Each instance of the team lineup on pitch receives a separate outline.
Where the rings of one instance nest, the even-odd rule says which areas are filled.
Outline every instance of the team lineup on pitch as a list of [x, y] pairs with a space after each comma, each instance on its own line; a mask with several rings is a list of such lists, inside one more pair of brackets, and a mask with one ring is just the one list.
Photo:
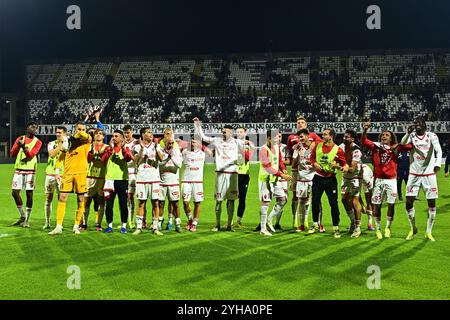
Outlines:
[[[256, 227], [261, 236], [269, 236], [281, 229], [280, 220], [291, 190], [292, 231], [309, 234], [326, 232], [323, 220], [322, 195], [326, 194], [331, 212], [333, 236], [337, 239], [341, 237], [338, 193], [341, 193], [342, 203], [349, 219], [348, 233], [352, 239], [361, 237], [361, 213], [368, 214], [368, 230], [374, 231], [376, 239], [390, 238], [397, 195], [397, 163], [400, 152], [410, 152], [411, 164], [406, 189], [406, 213], [410, 228], [405, 240], [412, 240], [418, 232], [416, 224], [414, 202], [420, 190], [424, 190], [428, 206], [428, 215], [425, 238], [434, 242], [432, 231], [436, 215], [436, 200], [438, 196], [437, 173], [441, 167], [442, 151], [437, 136], [427, 130], [425, 121], [418, 117], [399, 142], [392, 131], [380, 131], [379, 141], [373, 142], [366, 137], [371, 122], [364, 123], [362, 134], [348, 128], [340, 146], [335, 144], [336, 134], [332, 128], [325, 129], [321, 136], [309, 131], [305, 117], [297, 117], [297, 132], [290, 135], [285, 146], [282, 142], [282, 133], [271, 129], [265, 136], [265, 144], [258, 146], [248, 140], [247, 129], [224, 125], [220, 137], [210, 137], [204, 134], [200, 119], [194, 118], [194, 131], [189, 142], [175, 138], [175, 133], [168, 125], [162, 139], [156, 139], [150, 127], [140, 128], [139, 139], [134, 138], [133, 128], [128, 124], [121, 130], [115, 130], [108, 144], [100, 118], [101, 109], [95, 109], [74, 126], [74, 132], [70, 135], [63, 126], [56, 128], [56, 140], [50, 142], [47, 147], [49, 156], [46, 171], [45, 189], [46, 197], [44, 230], [51, 229], [53, 194], [57, 193], [56, 227], [47, 234], [54, 236], [62, 234], [67, 202], [70, 193], [76, 193], [77, 203], [73, 233], [79, 234], [88, 229], [90, 205], [94, 202], [95, 230], [107, 233], [113, 233], [114, 201], [118, 197], [120, 220], [120, 234], [133, 230], [133, 235], [138, 235], [148, 228], [154, 235], [163, 236], [163, 230], [181, 232], [183, 228], [180, 211], [184, 211], [187, 221], [184, 229], [195, 233], [201, 217], [201, 204], [204, 199], [203, 174], [206, 155], [214, 157], [216, 177], [214, 194], [216, 223], [211, 231], [216, 232], [222, 229], [222, 204], [226, 201], [226, 224], [224, 230], [233, 232], [242, 226], [249, 182], [250, 158], [257, 151], [259, 160], [258, 189], [260, 224]], [[34, 184], [41, 142], [35, 135], [39, 124], [32, 122], [27, 125], [27, 134], [17, 138], [11, 150], [11, 155], [16, 157], [12, 194], [20, 217], [11, 225], [29, 228], [32, 209]], [[362, 146], [372, 153], [372, 169], [362, 162]], [[386, 225], [383, 233], [381, 227], [382, 203], [387, 203]], [[97, 128], [86, 129], [88, 120], [95, 116]], [[169, 210], [167, 224], [163, 227], [165, 202]], [[336, 176], [338, 171], [343, 172], [339, 188]], [[22, 189], [27, 193], [25, 205], [20, 195]], [[312, 226], [308, 224], [310, 211], [312, 211]], [[239, 202], [235, 221], [235, 200]], [[269, 207], [273, 199], [275, 204], [269, 214]], [[102, 223], [105, 215], [106, 229]], [[194, 209], [189, 205], [192, 198]], [[183, 209], [179, 204], [181, 198]]]

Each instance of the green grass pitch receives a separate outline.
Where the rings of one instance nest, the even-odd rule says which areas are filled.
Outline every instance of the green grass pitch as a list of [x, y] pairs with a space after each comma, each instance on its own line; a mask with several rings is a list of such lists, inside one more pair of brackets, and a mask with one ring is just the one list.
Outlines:
[[[0, 299], [220, 299], [264, 299], [446, 299], [450, 299], [450, 202], [449, 179], [439, 172], [440, 197], [437, 202], [437, 217], [433, 233], [437, 241], [433, 243], [423, 239], [426, 223], [426, 202], [423, 192], [415, 205], [419, 232], [413, 241], [404, 240], [409, 228], [403, 202], [397, 202], [392, 239], [377, 240], [373, 232], [367, 231], [367, 216], [362, 218], [363, 234], [359, 239], [352, 239], [347, 235], [335, 240], [331, 234], [331, 219], [325, 194], [323, 198], [324, 218], [327, 233], [308, 235], [283, 231], [269, 238], [252, 231], [259, 221], [259, 203], [257, 193], [257, 165], [252, 165], [246, 212], [243, 221], [245, 228], [234, 232], [210, 232], [215, 220], [213, 195], [214, 185], [214, 169], [208, 164], [205, 170], [205, 201], [202, 205], [198, 233], [166, 231], [163, 237], [154, 236], [148, 230], [139, 236], [120, 234], [117, 230], [112, 234], [99, 233], [92, 229], [77, 236], [71, 233], [75, 209], [75, 197], [70, 195], [64, 224], [65, 230], [63, 236], [51, 237], [41, 229], [44, 223], [44, 165], [40, 164], [38, 171], [30, 229], [7, 226], [19, 217], [10, 193], [13, 165], [0, 165]], [[66, 270], [71, 264], [80, 267], [80, 290], [67, 289], [67, 280], [71, 275]], [[368, 289], [368, 267], [374, 265], [380, 268], [381, 289]], [[281, 224], [286, 229], [292, 225], [290, 200], [284, 211]], [[340, 203], [341, 231], [345, 232], [349, 219]], [[52, 223], [54, 224], [56, 213], [56, 200], [54, 200]], [[116, 205], [114, 222], [120, 221]], [[223, 205], [222, 220], [226, 221], [226, 209]], [[386, 221], [386, 211], [383, 207], [383, 228]], [[183, 225], [187, 222], [182, 210]]]

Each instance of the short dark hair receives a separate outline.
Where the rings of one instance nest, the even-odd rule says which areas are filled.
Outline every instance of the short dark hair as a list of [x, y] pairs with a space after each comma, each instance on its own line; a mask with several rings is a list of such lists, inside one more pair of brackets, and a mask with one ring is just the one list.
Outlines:
[[306, 122], [307, 122], [306, 118], [303, 116], [297, 116], [296, 121], [303, 120]]
[[105, 133], [103, 129], [97, 128], [96, 130], [95, 128], [94, 134], [95, 136], [98, 132], [102, 132], [104, 136], [105, 134]]
[[150, 127], [144, 127], [140, 129], [140, 134], [142, 138], [146, 130], [148, 130], [152, 131]]
[[345, 134], [349, 134], [351, 138], [355, 139], [357, 138], [357, 134], [355, 130], [353, 129], [347, 129], [345, 132]]
[[297, 136], [298, 135], [302, 134], [309, 135], [309, 130], [305, 128], [306, 129], [302, 129], [297, 132]]
[[78, 125], [82, 125], [86, 126], [86, 123], [82, 121], [79, 121], [75, 123], [74, 127], [77, 127]]
[[62, 130], [65, 134], [67, 132], [67, 128], [64, 126], [58, 126], [57, 125], [56, 130]]
[[336, 131], [332, 128], [325, 128], [325, 130], [328, 130], [330, 135], [331, 137], [332, 135], [333, 140], [336, 136]]
[[426, 127], [426, 123], [425, 119], [421, 116], [418, 116], [415, 121], [415, 122], [420, 124]]
[[28, 127], [33, 125], [38, 126], [38, 123], [33, 121], [32, 121], [28, 123], [27, 122], [26, 128], [28, 128]]
[[118, 133], [122, 135], [123, 137], [124, 135], [124, 134], [122, 130], [116, 129], [112, 132], [114, 133]]
[[247, 132], [247, 128], [241, 126], [236, 129], [242, 129], [246, 132]]
[[227, 124], [222, 128], [224, 129], [228, 129], [233, 130], [233, 127], [231, 125]]
[[128, 131], [128, 130], [132, 131], [132, 129], [131, 125], [128, 124], [123, 127], [123, 131]]

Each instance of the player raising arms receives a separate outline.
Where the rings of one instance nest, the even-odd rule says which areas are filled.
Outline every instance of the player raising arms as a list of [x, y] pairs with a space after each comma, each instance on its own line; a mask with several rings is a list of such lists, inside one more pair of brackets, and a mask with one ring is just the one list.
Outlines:
[[[12, 183], [12, 197], [14, 198], [20, 217], [12, 226], [20, 225], [26, 228], [29, 227], [29, 223], [33, 204], [33, 193], [35, 185], [35, 173], [37, 165], [37, 154], [38, 154], [43, 143], [35, 136], [38, 126], [38, 124], [34, 122], [27, 123], [27, 131], [26, 135], [18, 137], [14, 143], [10, 151], [11, 157], [17, 156], [15, 163], [15, 172]], [[23, 210], [23, 202], [20, 193], [21, 190], [25, 190], [27, 199], [26, 204], [26, 211]]]
[[63, 164], [62, 162], [58, 169], [56, 167], [58, 161], [62, 161], [60, 159], [68, 148], [68, 141], [66, 137], [67, 129], [63, 126], [57, 126], [56, 129], [56, 140], [49, 142], [47, 147], [49, 156], [46, 169], [45, 192], [46, 196], [45, 205], [45, 215], [46, 221], [43, 227], [44, 230], [51, 228], [50, 223], [50, 219], [52, 212], [52, 203], [55, 190], [59, 192], [60, 178], [63, 173]]
[[74, 192], [77, 194], [77, 207], [73, 229], [74, 234], [79, 234], [80, 232], [79, 226], [84, 212], [84, 195], [86, 192], [88, 162], [87, 157], [90, 147], [91, 137], [86, 132], [86, 125], [82, 122], [77, 122], [74, 127], [74, 133], [69, 139], [69, 148], [65, 153], [64, 160], [64, 172], [62, 176], [57, 209], [57, 224], [55, 228], [47, 234], [54, 235], [62, 234], [63, 225], [63, 221], [66, 211], [66, 205], [69, 193]]
[[361, 222], [361, 212], [359, 200], [360, 196], [360, 181], [359, 177], [361, 168], [362, 157], [362, 153], [359, 147], [354, 142], [357, 137], [356, 131], [352, 129], [346, 129], [344, 136], [344, 142], [340, 146], [344, 152], [346, 161], [349, 165], [349, 170], [342, 175], [341, 190], [342, 202], [351, 221], [349, 232], [352, 238], [357, 238], [361, 235], [361, 230], [360, 226]]
[[413, 147], [410, 153], [411, 162], [406, 190], [406, 210], [411, 229], [406, 238], [410, 241], [417, 232], [417, 228], [415, 222], [415, 214], [414, 203], [415, 199], [418, 195], [419, 190], [422, 186], [425, 192], [428, 204], [428, 214], [427, 227], [425, 237], [432, 241], [436, 241], [432, 235], [432, 230], [436, 214], [436, 200], [438, 197], [438, 188], [436, 174], [440, 169], [442, 161], [442, 151], [437, 134], [427, 131], [426, 122], [421, 116], [415, 120], [414, 125], [410, 126], [406, 135], [401, 140], [401, 144], [411, 143]]
[[208, 143], [213, 143], [215, 147], [215, 153], [216, 175], [215, 192], [216, 206], [215, 210], [216, 214], [216, 226], [211, 230], [215, 232], [220, 230], [220, 224], [221, 208], [223, 200], [227, 199], [227, 210], [228, 216], [227, 231], [235, 231], [232, 227], [234, 212], [234, 203], [238, 196], [238, 170], [239, 158], [238, 153], [243, 151], [245, 160], [249, 161], [249, 152], [244, 150], [244, 146], [249, 142], [246, 140], [233, 139], [232, 135], [232, 127], [226, 124], [222, 129], [222, 137], [213, 138], [205, 136], [201, 127], [201, 121], [197, 118], [193, 118], [196, 133], [200, 136], [202, 140]]
[[[286, 148], [286, 156], [287, 164], [292, 165], [293, 161], [293, 156], [295, 147], [299, 142], [298, 132], [304, 129], [308, 129], [306, 118], [302, 116], [298, 116], [296, 122], [297, 133], [291, 134], [288, 138]], [[298, 201], [296, 188], [297, 178], [297, 168], [292, 167], [292, 173], [291, 190], [293, 194], [291, 207], [292, 211], [293, 219], [293, 228], [296, 229], [298, 222], [296, 220], [298, 208]], [[313, 148], [316, 143], [322, 142], [322, 139], [316, 134], [312, 132], [309, 132], [309, 141], [313, 142]], [[306, 204], [307, 212], [309, 211], [309, 203]]]
[[[182, 153], [183, 158], [184, 168], [182, 179], [182, 193], [184, 209], [186, 215], [188, 219], [188, 223], [186, 229], [192, 232], [195, 232], [197, 228], [200, 211], [200, 203], [204, 201], [203, 186], [203, 176], [205, 157], [205, 153], [202, 149], [202, 145], [200, 141], [196, 140], [192, 137], [191, 142], [191, 150], [184, 149]], [[192, 196], [194, 203], [194, 215], [192, 215], [189, 202]], [[211, 157], [213, 153], [208, 149], [204, 148]]]
[[376, 224], [376, 236], [379, 240], [383, 238], [381, 231], [381, 205], [384, 197], [386, 197], [388, 209], [387, 216], [387, 222], [384, 235], [387, 239], [391, 237], [391, 226], [394, 216], [395, 202], [397, 194], [397, 183], [396, 179], [397, 171], [397, 158], [398, 152], [410, 150], [413, 145], [398, 145], [396, 136], [393, 132], [385, 130], [379, 136], [379, 142], [373, 142], [367, 138], [367, 131], [371, 126], [370, 122], [363, 123], [363, 130], [361, 140], [362, 145], [367, 148], [372, 152], [372, 160], [374, 168], [374, 175], [375, 179], [374, 188], [372, 199], [373, 209], [373, 214]]
[[152, 230], [155, 235], [163, 235], [158, 229], [159, 207], [158, 203], [160, 190], [160, 176], [158, 166], [159, 161], [164, 160], [166, 156], [159, 144], [154, 141], [153, 133], [149, 127], [145, 127], [140, 130], [141, 138], [138, 144], [134, 146], [133, 151], [137, 168], [136, 183], [136, 194], [139, 201], [137, 214], [136, 217], [136, 231], [132, 234], [137, 235], [142, 233], [145, 207], [148, 199], [150, 199], [152, 204]]
[[261, 227], [260, 234], [266, 236], [273, 236], [267, 229], [266, 225], [274, 232], [276, 232], [267, 216], [267, 212], [271, 201], [274, 196], [278, 200], [269, 216], [273, 217], [282, 210], [287, 201], [286, 194], [281, 183], [280, 179], [291, 180], [290, 176], [286, 174], [286, 170], [281, 160], [281, 154], [279, 146], [279, 137], [278, 132], [275, 132], [272, 137], [273, 132], [269, 130], [266, 135], [266, 144], [262, 146], [259, 155], [260, 162], [259, 177], [259, 197], [261, 202], [260, 217], [260, 225]]

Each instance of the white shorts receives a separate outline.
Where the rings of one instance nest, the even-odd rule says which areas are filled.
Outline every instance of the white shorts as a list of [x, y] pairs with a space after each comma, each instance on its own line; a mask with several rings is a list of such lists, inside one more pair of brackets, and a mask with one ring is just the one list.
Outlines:
[[342, 177], [341, 188], [341, 195], [350, 194], [354, 197], [355, 197], [359, 196], [360, 192], [360, 179], [356, 177], [357, 178], [350, 179], [352, 178], [346, 178]]
[[261, 201], [266, 202], [270, 202], [273, 197], [279, 198], [277, 197], [284, 197], [286, 196], [281, 183], [279, 181], [272, 183], [274, 182], [261, 182], [260, 180], [259, 185], [259, 197]]
[[102, 197], [104, 196], [104, 191], [105, 181], [104, 179], [88, 178], [87, 179], [87, 191], [85, 195], [87, 197], [93, 197], [96, 195], [98, 195]]
[[215, 191], [215, 200], [218, 201], [230, 200], [234, 200], [238, 199], [238, 173], [233, 174], [227, 173], [216, 172]]
[[35, 173], [23, 173], [16, 171], [13, 177], [12, 184], [12, 190], [25, 190], [30, 191], [34, 190], [35, 184]]
[[381, 204], [385, 198], [389, 204], [394, 204], [396, 200], [397, 194], [397, 179], [380, 179], [376, 178], [372, 197], [372, 204]]
[[373, 171], [366, 165], [365, 164], [362, 168], [363, 172], [362, 176], [360, 179], [360, 186], [365, 188], [365, 193], [367, 193], [373, 190], [374, 187], [373, 182]]
[[289, 190], [291, 190], [294, 194], [295, 195], [297, 191], [298, 175], [298, 171], [292, 171], [292, 179], [291, 181]]
[[142, 182], [140, 183], [136, 183], [136, 196], [138, 200], [149, 200], [147, 199], [155, 200], [159, 200], [160, 194], [160, 186], [159, 182], [148, 183], [144, 183]]
[[129, 173], [128, 176], [128, 189], [127, 193], [135, 193], [136, 191], [136, 174], [134, 173]]
[[288, 192], [289, 188], [288, 185], [288, 181], [286, 180], [280, 180], [280, 182], [285, 193], [286, 198], [288, 196]]
[[312, 181], [297, 181], [296, 186], [297, 197], [300, 198], [309, 198], [312, 190]]
[[169, 201], [179, 201], [180, 197], [180, 189], [179, 184], [175, 185], [160, 185], [160, 189], [159, 198], [160, 201], [165, 201], [166, 197], [168, 197]]
[[50, 193], [53, 194], [54, 192], [59, 190], [60, 185], [61, 181], [61, 176], [58, 180], [56, 177], [56, 175], [46, 175], [45, 186], [45, 192], [46, 194]]
[[204, 200], [203, 187], [203, 183], [193, 183], [185, 182], [187, 183], [182, 183], [182, 195], [183, 201], [189, 202], [191, 198], [192, 196], [194, 201], [195, 202], [201, 202]]
[[415, 197], [419, 194], [420, 187], [423, 187], [426, 195], [426, 199], [438, 199], [438, 192], [437, 179], [435, 174], [431, 175], [423, 176], [418, 176], [409, 174], [406, 189], [406, 197]]

